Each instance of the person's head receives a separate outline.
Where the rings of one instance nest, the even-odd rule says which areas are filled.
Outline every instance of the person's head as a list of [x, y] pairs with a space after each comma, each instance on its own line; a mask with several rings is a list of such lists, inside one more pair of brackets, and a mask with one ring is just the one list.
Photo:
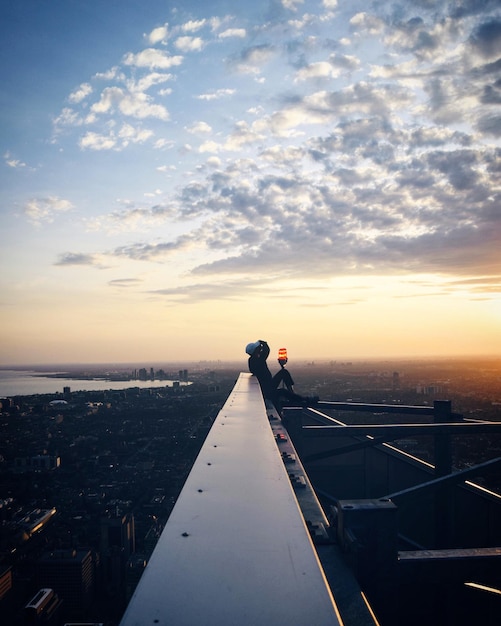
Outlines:
[[254, 342], [248, 343], [245, 349], [246, 353], [250, 356], [252, 356], [256, 350], [261, 346], [260, 341], [258, 341]]

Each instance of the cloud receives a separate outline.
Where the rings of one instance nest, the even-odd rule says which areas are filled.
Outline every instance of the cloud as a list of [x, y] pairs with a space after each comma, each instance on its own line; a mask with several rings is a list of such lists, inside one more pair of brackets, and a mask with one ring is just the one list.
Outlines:
[[175, 77], [170, 73], [163, 73], [153, 72], [143, 77], [138, 80], [132, 80], [126, 81], [127, 87], [130, 92], [134, 93], [147, 91], [149, 89], [153, 86], [164, 83], [168, 81], [173, 79]]
[[[111, 213], [86, 219], [85, 222], [86, 229], [91, 232], [103, 232], [109, 235], [114, 235], [124, 232], [141, 232], [148, 231], [152, 228], [157, 228], [176, 215], [176, 211], [168, 205], [157, 204], [153, 207], [135, 206], [121, 210], [112, 211]], [[157, 193], [152, 196], [156, 197]]]
[[7, 151], [4, 155], [4, 157], [6, 165], [14, 169], [20, 169], [27, 167], [26, 163], [20, 160], [13, 157], [10, 152]]
[[73, 104], [79, 104], [83, 100], [92, 93], [92, 86], [88, 83], [82, 83], [79, 88], [72, 93], [68, 96], [68, 100]]
[[243, 49], [239, 54], [230, 61], [231, 64], [238, 72], [246, 74], [259, 74], [262, 68], [273, 58], [276, 53], [275, 47], [270, 44], [264, 43]]
[[198, 51], [202, 50], [204, 46], [204, 41], [199, 37], [184, 36], [176, 39], [174, 46], [184, 53]]
[[88, 149], [96, 151], [109, 150], [121, 150], [132, 144], [140, 144], [145, 142], [153, 136], [153, 131], [139, 127], [135, 127], [129, 124], [125, 123], [116, 131], [112, 130], [105, 134], [97, 133], [93, 131], [89, 131], [82, 136], [79, 141], [80, 148], [84, 150]]
[[191, 134], [207, 134], [212, 132], [212, 129], [210, 125], [205, 122], [201, 121], [199, 121], [194, 123], [186, 129]]
[[220, 168], [222, 164], [222, 160], [215, 156], [212, 156], [208, 158], [206, 162], [208, 166], [215, 168]]
[[240, 151], [243, 147], [257, 143], [266, 137], [258, 132], [246, 122], [242, 120], [235, 123], [233, 130], [222, 142], [217, 142], [213, 140], [204, 141], [199, 148], [199, 153], [204, 153], [208, 152], [217, 153], [223, 151]]
[[108, 281], [108, 285], [112, 287], [127, 288], [134, 287], [140, 285], [144, 281], [136, 278], [123, 278], [121, 279], [115, 279]]
[[302, 68], [297, 72], [294, 80], [297, 82], [310, 79], [329, 78], [334, 78], [339, 75], [339, 71], [334, 68], [331, 64], [325, 61], [321, 61], [310, 64], [306, 67]]
[[[308, 13], [300, 1], [274, 2], [266, 21], [256, 24], [229, 16], [158, 26], [145, 37], [151, 47], [122, 57], [122, 63], [76, 88], [56, 122], [59, 128], [84, 127], [79, 146], [88, 150], [120, 150], [149, 142], [157, 149], [175, 148], [144, 162], [144, 189], [164, 188], [149, 207], [142, 187], [138, 194], [140, 201], [85, 221], [88, 228], [115, 238], [124, 233], [141, 233], [141, 239], [123, 238], [99, 257], [124, 262], [167, 264], [175, 272], [178, 262], [195, 283], [185, 288], [167, 286], [156, 295], [186, 300], [200, 298], [237, 293], [233, 276], [324, 277], [358, 274], [431, 272], [443, 275], [479, 274], [498, 264], [501, 229], [499, 211], [500, 154], [495, 141], [501, 134], [500, 25], [496, 2], [465, 0], [458, 2], [374, 3], [361, 13], [334, 0], [323, 0], [319, 14]], [[84, 263], [99, 266], [94, 255], [67, 254], [59, 264]], [[186, 56], [173, 56], [162, 48], [168, 41]], [[204, 57], [187, 54], [204, 49]], [[199, 283], [194, 276], [208, 277]]]
[[158, 43], [163, 42], [167, 39], [168, 33], [168, 25], [167, 23], [162, 26], [154, 28], [148, 35], [145, 35], [151, 45], [154, 45]]
[[64, 107], [58, 117], [53, 120], [54, 128], [55, 126], [56, 131], [61, 129], [63, 127], [75, 127], [83, 125], [85, 121], [83, 117], [76, 112], [75, 110], [68, 107]]
[[501, 53], [501, 19], [493, 19], [479, 25], [476, 29], [471, 38], [471, 42], [474, 48], [476, 48], [484, 58], [497, 58]]
[[216, 100], [233, 95], [236, 90], [234, 89], [227, 88], [225, 89], [219, 89], [211, 92], [198, 95], [196, 98], [202, 100], [209, 101]]
[[181, 28], [184, 32], [195, 32], [201, 29], [207, 24], [207, 20], [203, 19], [199, 20], [191, 20], [183, 24]]
[[245, 28], [229, 28], [219, 33], [218, 37], [221, 39], [232, 38], [236, 37], [237, 38], [244, 38], [248, 35]]
[[281, 0], [283, 7], [289, 10], [293, 11], [297, 11], [298, 7], [304, 3], [304, 0]]
[[149, 138], [153, 136], [153, 132], [150, 130], [138, 128], [135, 128], [129, 124], [123, 124], [123, 125], [117, 134], [117, 138], [121, 140], [122, 147], [126, 147], [130, 143], [142, 143], [149, 139]]
[[361, 12], [354, 15], [349, 21], [351, 28], [358, 34], [364, 33], [370, 35], [380, 35], [384, 30], [384, 21], [377, 16], [365, 12]]
[[183, 60], [183, 56], [170, 56], [167, 52], [153, 48], [147, 48], [136, 54], [130, 53], [126, 54], [123, 60], [124, 64], [140, 68], [147, 68], [151, 70], [158, 69], [169, 69], [182, 64]]
[[141, 92], [127, 92], [118, 87], [108, 87], [102, 92], [100, 100], [91, 106], [91, 112], [97, 114], [112, 113], [118, 109], [122, 114], [140, 119], [151, 117], [166, 121], [169, 119], [169, 111], [162, 105], [152, 103], [150, 98], [145, 94]]
[[89, 149], [97, 151], [104, 150], [108, 150], [112, 149], [116, 146], [117, 142], [115, 135], [104, 135], [91, 131], [84, 134], [80, 139], [79, 146], [83, 149]]
[[97, 256], [92, 254], [76, 253], [67, 252], [60, 255], [58, 259], [53, 265], [60, 266], [95, 266], [99, 267], [101, 265], [97, 260]]
[[43, 223], [52, 223], [58, 214], [70, 211], [74, 208], [73, 204], [68, 200], [60, 198], [56, 196], [50, 196], [45, 198], [34, 198], [28, 201], [24, 206], [24, 213], [31, 222], [36, 225], [40, 225]]
[[482, 133], [487, 135], [491, 135], [495, 137], [501, 137], [501, 115], [482, 115], [478, 120], [476, 124], [476, 128]]

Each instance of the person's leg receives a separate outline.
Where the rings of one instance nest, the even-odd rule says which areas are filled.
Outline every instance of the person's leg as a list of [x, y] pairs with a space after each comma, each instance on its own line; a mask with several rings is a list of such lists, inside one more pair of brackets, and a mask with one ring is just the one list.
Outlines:
[[276, 390], [282, 382], [288, 390], [292, 392], [294, 382], [291, 375], [289, 371], [282, 367], [273, 377], [273, 384]]

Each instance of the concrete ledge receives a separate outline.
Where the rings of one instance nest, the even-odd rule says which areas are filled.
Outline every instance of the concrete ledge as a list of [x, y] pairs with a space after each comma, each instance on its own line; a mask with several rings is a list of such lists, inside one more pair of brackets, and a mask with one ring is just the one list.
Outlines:
[[311, 626], [335, 625], [342, 623], [296, 499], [292, 485], [272, 431], [257, 379], [249, 374], [241, 375], [213, 425], [174, 508], [122, 621], [120, 626], [147, 625], [192, 626], [197, 623], [206, 626], [242, 625]]

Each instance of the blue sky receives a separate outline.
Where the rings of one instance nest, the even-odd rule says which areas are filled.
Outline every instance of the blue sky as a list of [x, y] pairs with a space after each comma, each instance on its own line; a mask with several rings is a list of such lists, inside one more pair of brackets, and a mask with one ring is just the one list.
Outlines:
[[244, 344], [261, 337], [302, 357], [462, 354], [499, 354], [501, 347], [500, 187], [501, 83], [501, 9], [498, 1], [343, 2], [339, 0], [230, 2], [8, 0], [2, 4], [1, 187], [0, 191], [2, 356], [1, 363], [240, 358]]

